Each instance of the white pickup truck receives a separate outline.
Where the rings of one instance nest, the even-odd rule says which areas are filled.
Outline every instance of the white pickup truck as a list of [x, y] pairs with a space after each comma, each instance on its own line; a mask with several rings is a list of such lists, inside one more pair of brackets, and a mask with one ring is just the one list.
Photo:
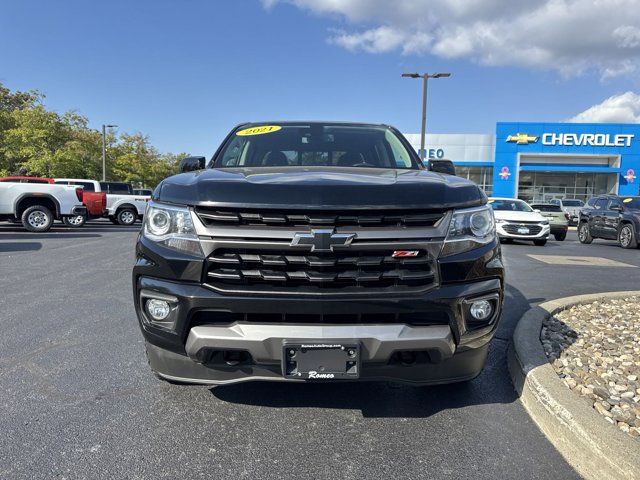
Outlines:
[[8, 181], [0, 183], [0, 220], [20, 220], [25, 229], [32, 232], [45, 232], [49, 230], [55, 220], [62, 220], [67, 217], [86, 215], [86, 208], [82, 203], [82, 189], [71, 185], [56, 185], [48, 183], [25, 183]]
[[115, 224], [126, 225], [131, 225], [143, 217], [147, 204], [151, 197], [148, 195], [134, 195], [133, 187], [129, 184], [120, 182], [100, 182], [101, 191], [106, 192], [107, 196], [107, 212], [106, 216]]

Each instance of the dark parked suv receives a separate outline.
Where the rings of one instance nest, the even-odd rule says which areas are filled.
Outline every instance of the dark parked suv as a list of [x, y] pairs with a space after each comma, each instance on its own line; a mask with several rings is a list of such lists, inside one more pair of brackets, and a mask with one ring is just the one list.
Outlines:
[[596, 238], [616, 240], [622, 248], [637, 248], [640, 235], [640, 197], [636, 196], [628, 197], [621, 197], [613, 195], [604, 195], [590, 199], [586, 207], [581, 209], [578, 230], [578, 236], [581, 243], [589, 244]]
[[419, 384], [465, 381], [476, 377], [484, 366], [489, 343], [497, 328], [503, 299], [503, 264], [492, 211], [483, 192], [471, 181], [426, 169], [404, 137], [394, 128], [383, 125], [340, 123], [293, 122], [272, 124], [244, 124], [233, 129], [205, 168], [205, 157], [188, 157], [181, 162], [181, 174], [162, 180], [149, 204], [136, 248], [133, 287], [135, 306], [151, 368], [164, 380], [217, 385], [249, 380], [323, 381], [340, 380], [396, 380]]

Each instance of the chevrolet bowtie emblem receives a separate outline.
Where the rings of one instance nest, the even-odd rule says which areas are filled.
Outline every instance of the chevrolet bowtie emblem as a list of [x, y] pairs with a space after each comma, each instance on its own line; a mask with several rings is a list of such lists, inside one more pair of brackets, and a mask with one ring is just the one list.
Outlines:
[[538, 136], [531, 136], [527, 134], [523, 133], [518, 133], [515, 135], [511, 135], [507, 137], [506, 142], [514, 142], [520, 145], [526, 145], [530, 143], [534, 143], [538, 141]]
[[350, 244], [352, 240], [356, 237], [356, 233], [344, 234], [335, 233], [333, 229], [315, 229], [310, 233], [296, 233], [293, 238], [291, 245], [293, 247], [308, 248], [312, 251], [332, 251], [334, 247], [346, 246]]

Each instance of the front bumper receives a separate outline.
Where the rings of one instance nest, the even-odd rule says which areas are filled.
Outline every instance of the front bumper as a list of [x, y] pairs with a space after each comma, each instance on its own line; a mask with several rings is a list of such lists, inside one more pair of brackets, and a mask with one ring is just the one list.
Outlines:
[[[481, 372], [489, 343], [497, 327], [502, 304], [502, 280], [497, 278], [461, 284], [447, 285], [418, 296], [383, 299], [332, 299], [314, 300], [294, 298], [232, 297], [214, 292], [202, 286], [139, 276], [136, 283], [136, 309], [146, 343], [150, 367], [161, 376], [171, 380], [205, 384], [221, 384], [252, 380], [283, 380], [281, 364], [282, 347], [285, 342], [294, 343], [329, 340], [360, 344], [362, 349], [361, 380], [391, 380], [424, 384], [443, 383], [474, 378]], [[314, 324], [256, 323], [237, 321], [226, 323], [210, 323], [201, 321], [209, 314], [218, 312], [272, 315], [282, 312], [293, 314], [351, 315], [355, 312], [362, 315], [379, 315], [401, 312], [425, 312], [424, 325], [409, 325], [400, 323], [320, 325]], [[173, 306], [168, 327], [158, 327], [144, 313], [144, 300], [151, 297], [170, 299]], [[470, 325], [466, 300], [490, 297], [495, 300], [495, 312], [487, 322], [479, 327]], [[247, 360], [238, 365], [227, 365], [219, 352], [246, 352]], [[416, 352], [416, 361], [408, 365], [399, 361], [395, 352]]]
[[[496, 229], [497, 233], [500, 238], [507, 238], [527, 240], [542, 239], [547, 238], [550, 233], [550, 225], [542, 225], [541, 229], [538, 233], [534, 234], [522, 234], [518, 233], [516, 234], [508, 232], [505, 228], [506, 225], [519, 225], [518, 222], [509, 222], [507, 223], [500, 223], [496, 225]], [[527, 227], [531, 227], [535, 225], [527, 225]]]

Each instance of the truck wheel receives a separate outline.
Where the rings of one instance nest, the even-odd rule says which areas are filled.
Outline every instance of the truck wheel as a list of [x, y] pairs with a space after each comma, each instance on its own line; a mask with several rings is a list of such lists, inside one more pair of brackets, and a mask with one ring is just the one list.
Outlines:
[[51, 211], [46, 207], [39, 205], [33, 205], [24, 210], [21, 217], [22, 224], [25, 229], [32, 232], [46, 232], [51, 228], [54, 219]]
[[630, 224], [623, 224], [618, 233], [618, 242], [621, 247], [627, 249], [633, 249], [637, 248], [637, 241], [635, 236], [634, 227]]
[[545, 239], [541, 239], [535, 240], [533, 241], [534, 245], [538, 246], [542, 246], [546, 245], [547, 241], [546, 237]]
[[63, 217], [63, 222], [66, 226], [74, 228], [78, 228], [83, 226], [85, 224], [86, 220], [86, 216], [82, 215], [77, 215], [79, 216]]
[[578, 236], [580, 243], [587, 244], [591, 244], [593, 240], [593, 238], [591, 235], [588, 224], [587, 222], [581, 222], [578, 228]]
[[566, 238], [567, 232], [561, 232], [559, 233], [555, 233], [554, 236], [555, 240], [558, 241], [564, 241]]
[[123, 209], [118, 212], [116, 216], [117, 220], [120, 225], [129, 226], [134, 224], [137, 218], [137, 212], [130, 209]]

